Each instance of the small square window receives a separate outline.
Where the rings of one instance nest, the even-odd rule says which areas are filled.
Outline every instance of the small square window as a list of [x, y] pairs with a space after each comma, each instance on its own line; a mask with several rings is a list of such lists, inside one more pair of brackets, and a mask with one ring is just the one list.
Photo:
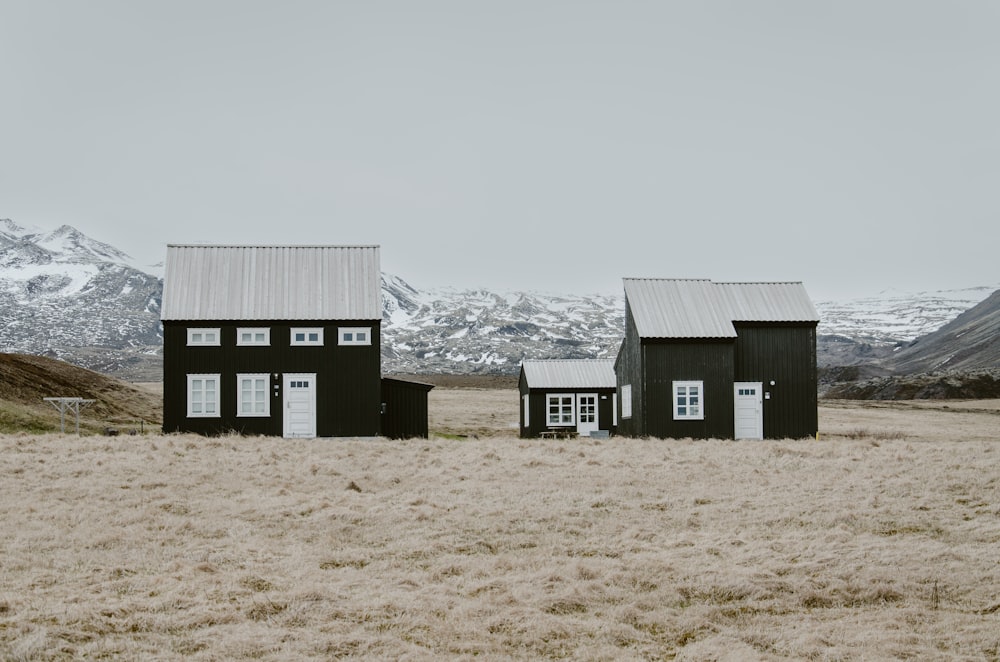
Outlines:
[[546, 394], [547, 420], [548, 427], [559, 426], [571, 426], [575, 424], [574, 415], [574, 395], [570, 394]]
[[187, 328], [187, 346], [219, 346], [221, 333], [219, 328]]
[[338, 331], [340, 345], [371, 345], [370, 329], [365, 327], [340, 327]]
[[237, 328], [237, 346], [266, 346], [270, 345], [270, 328], [262, 327], [264, 328]]
[[673, 385], [673, 411], [675, 420], [704, 420], [703, 394], [703, 381], [675, 381]]
[[323, 345], [323, 328], [291, 328], [291, 345]]

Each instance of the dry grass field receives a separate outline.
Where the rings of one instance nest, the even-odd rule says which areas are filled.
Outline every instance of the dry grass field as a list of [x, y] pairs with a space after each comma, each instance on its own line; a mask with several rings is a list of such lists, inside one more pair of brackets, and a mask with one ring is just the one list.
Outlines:
[[558, 441], [519, 440], [508, 427], [517, 417], [515, 391], [438, 388], [431, 392], [431, 440], [294, 440], [189, 436], [83, 437], [10, 434], [0, 437], [0, 660], [120, 659], [135, 660], [525, 659], [844, 660], [850, 659], [997, 660], [1000, 648], [1000, 401], [929, 403], [822, 403], [820, 440], [753, 442], [621, 439]]

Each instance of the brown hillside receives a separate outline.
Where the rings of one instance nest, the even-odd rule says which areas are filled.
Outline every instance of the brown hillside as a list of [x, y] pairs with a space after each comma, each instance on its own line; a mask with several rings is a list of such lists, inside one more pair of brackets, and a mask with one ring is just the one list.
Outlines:
[[133, 425], [142, 422], [146, 425], [157, 426], [161, 423], [162, 401], [157, 395], [122, 381], [54, 359], [30, 355], [0, 353], [0, 402], [8, 406], [4, 409], [21, 406], [21, 417], [30, 416], [24, 409], [42, 414], [47, 420], [57, 413], [54, 407], [42, 399], [46, 397], [78, 397], [96, 400], [81, 412], [81, 421], [87, 420], [91, 426]]

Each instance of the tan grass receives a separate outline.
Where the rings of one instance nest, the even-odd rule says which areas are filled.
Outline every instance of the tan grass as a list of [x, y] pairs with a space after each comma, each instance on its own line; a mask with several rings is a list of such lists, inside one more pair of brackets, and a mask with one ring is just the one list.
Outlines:
[[[821, 410], [821, 440], [761, 442], [629, 440], [535, 441], [500, 435], [507, 411], [477, 439], [387, 440], [286, 440], [261, 438], [0, 436], [0, 659], [302, 660], [355, 659], [936, 659], [997, 659], [1000, 649], [1000, 480], [995, 409], [872, 408], [827, 402]], [[898, 432], [903, 438], [839, 438], [840, 429]], [[454, 393], [458, 407], [489, 414], [490, 405], [470, 405], [481, 393]], [[927, 414], [918, 426], [921, 439], [911, 439], [909, 417]], [[968, 441], [955, 438], [953, 430], [973, 430]], [[459, 424], [458, 411], [437, 415]]]

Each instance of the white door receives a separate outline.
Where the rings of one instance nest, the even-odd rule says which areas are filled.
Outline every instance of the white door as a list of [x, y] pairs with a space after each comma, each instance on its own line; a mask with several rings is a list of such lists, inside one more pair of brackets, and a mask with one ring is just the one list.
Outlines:
[[577, 394], [577, 431], [580, 436], [589, 436], [591, 431], [599, 430], [598, 411], [598, 399], [596, 394]]
[[735, 439], [762, 439], [762, 382], [739, 382], [734, 384], [735, 416]]
[[287, 438], [294, 437], [311, 438], [316, 436], [316, 374], [284, 374], [284, 401], [283, 436]]

